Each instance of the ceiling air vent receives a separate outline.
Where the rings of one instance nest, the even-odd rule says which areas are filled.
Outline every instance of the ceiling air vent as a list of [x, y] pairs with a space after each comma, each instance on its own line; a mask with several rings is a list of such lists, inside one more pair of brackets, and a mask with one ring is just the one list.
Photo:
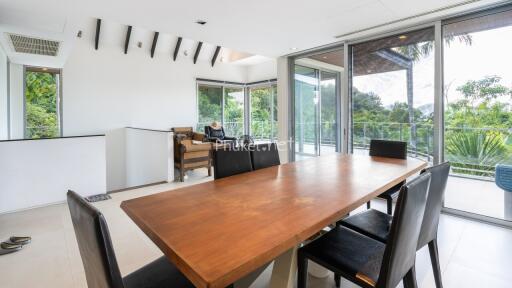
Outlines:
[[60, 42], [56, 41], [49, 40], [43, 39], [30, 37], [21, 35], [9, 34], [11, 41], [15, 51], [21, 53], [34, 54], [38, 55], [53, 56], [57, 56], [58, 51]]

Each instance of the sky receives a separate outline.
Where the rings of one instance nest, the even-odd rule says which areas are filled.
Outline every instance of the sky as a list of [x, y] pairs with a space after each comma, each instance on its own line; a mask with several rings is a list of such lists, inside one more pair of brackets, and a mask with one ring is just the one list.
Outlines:
[[[462, 98], [462, 94], [455, 89], [469, 80], [478, 80], [487, 76], [496, 75], [502, 77], [501, 84], [512, 88], [512, 26], [500, 28], [471, 34], [473, 41], [471, 46], [455, 40], [449, 45], [444, 45], [444, 78], [445, 90], [448, 86], [448, 101], [452, 102]], [[355, 87], [364, 93], [373, 92], [380, 96], [384, 105], [388, 106], [396, 102], [406, 102], [406, 72], [406, 70], [355, 77], [353, 81]], [[414, 64], [413, 75], [414, 107], [419, 107], [428, 104], [433, 104], [434, 98], [434, 52]], [[511, 101], [510, 97], [500, 99], [500, 101]]]

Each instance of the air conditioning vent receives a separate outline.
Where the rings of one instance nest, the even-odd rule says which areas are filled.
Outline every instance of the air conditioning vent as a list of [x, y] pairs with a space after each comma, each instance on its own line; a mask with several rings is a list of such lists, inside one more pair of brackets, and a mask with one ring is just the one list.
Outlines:
[[21, 35], [9, 34], [13, 47], [16, 52], [23, 53], [40, 55], [51, 56], [57, 56], [58, 51], [60, 43], [57, 41], [48, 40], [44, 39], [30, 37]]

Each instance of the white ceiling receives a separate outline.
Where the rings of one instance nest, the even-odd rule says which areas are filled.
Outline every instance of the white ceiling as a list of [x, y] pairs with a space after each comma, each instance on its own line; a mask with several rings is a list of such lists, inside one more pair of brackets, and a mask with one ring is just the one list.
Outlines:
[[[67, 41], [63, 52], [67, 53], [77, 31], [89, 25], [91, 17], [103, 19], [144, 29], [204, 42], [254, 54], [275, 57], [339, 41], [335, 36], [352, 32], [467, 1], [467, 0], [272, 0], [190, 0], [184, 1], [164, 0], [0, 0], [0, 32], [15, 32]], [[480, 0], [468, 5], [407, 21], [412, 22], [501, 1], [491, 0]], [[199, 19], [207, 21], [207, 25], [201, 26], [194, 22]], [[7, 44], [2, 34], [0, 41], [6, 50]], [[11, 58], [14, 55], [7, 51]]]

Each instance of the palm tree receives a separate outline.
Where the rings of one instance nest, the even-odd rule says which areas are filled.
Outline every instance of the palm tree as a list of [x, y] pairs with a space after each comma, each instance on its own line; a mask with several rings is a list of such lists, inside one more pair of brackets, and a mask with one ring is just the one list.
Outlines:
[[[413, 89], [412, 80], [413, 82], [412, 67], [413, 63], [418, 61], [430, 55], [434, 49], [434, 41], [426, 41], [397, 47], [392, 50], [399, 53], [411, 60], [410, 67], [407, 68], [407, 98], [409, 118], [411, 132], [410, 143], [413, 149], [416, 151], [416, 126], [414, 122]], [[445, 35], [444, 38], [446, 45], [450, 45], [456, 38], [462, 43], [468, 45], [472, 45], [472, 37], [468, 34], [462, 34], [460, 35]]]

